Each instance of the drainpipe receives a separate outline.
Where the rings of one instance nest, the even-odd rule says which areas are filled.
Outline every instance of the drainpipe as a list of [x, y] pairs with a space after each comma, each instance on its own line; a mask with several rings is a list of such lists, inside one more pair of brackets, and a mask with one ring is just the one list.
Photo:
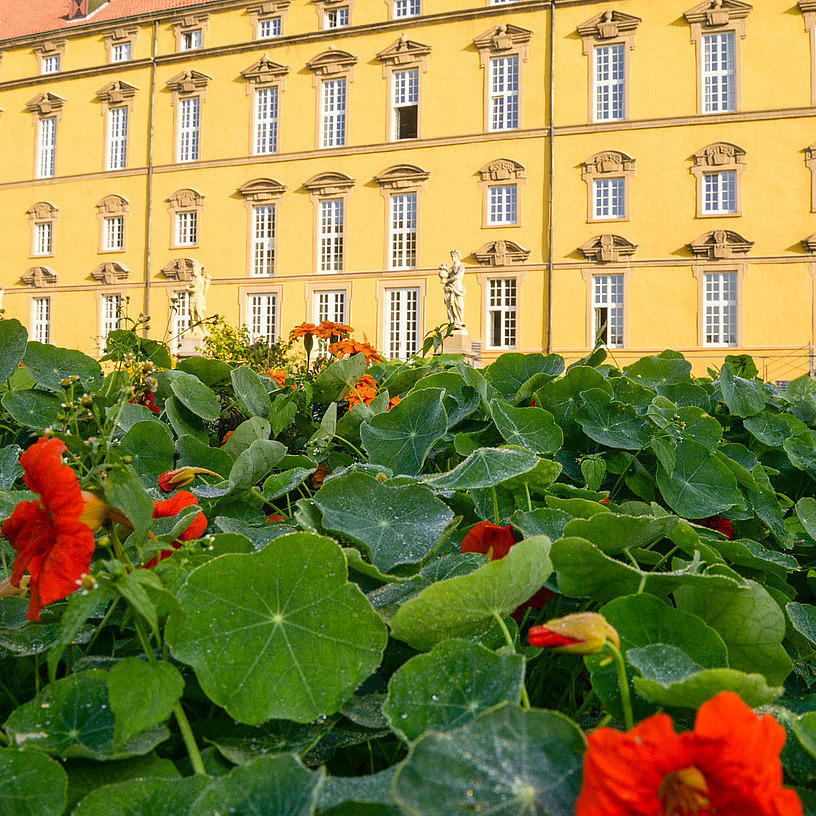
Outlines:
[[[154, 142], [154, 122], [156, 95], [157, 45], [158, 21], [154, 19], [152, 45], [149, 112], [148, 127], [149, 136], [148, 147], [146, 186], [145, 217], [145, 249], [144, 264], [145, 268], [144, 291], [144, 314], [150, 316], [151, 274], [151, 259], [152, 211], [153, 178], [154, 170], [153, 164]], [[144, 335], [148, 336], [148, 329], [144, 328]]]
[[547, 353], [551, 353], [553, 346], [553, 291], [554, 237], [554, 192], [555, 158], [554, 131], [555, 93], [555, 0], [550, 0], [550, 34], [548, 67], [549, 71], [549, 102], [548, 107], [549, 129], [548, 157], [549, 161], [548, 176], [548, 274], [547, 299], [547, 338], [546, 349]]

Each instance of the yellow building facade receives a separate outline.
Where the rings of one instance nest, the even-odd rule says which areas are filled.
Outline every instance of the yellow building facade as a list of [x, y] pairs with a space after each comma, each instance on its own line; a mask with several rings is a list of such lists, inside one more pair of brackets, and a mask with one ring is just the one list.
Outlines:
[[676, 0], [243, 0], [111, 0], [107, 3], [43, 0], [42, 19], [0, 17], [0, 185], [3, 309], [28, 325], [31, 338], [96, 353], [121, 313], [151, 315], [151, 336], [178, 337], [201, 308], [248, 326], [252, 335], [276, 339], [302, 321], [341, 320], [392, 358], [412, 354], [427, 331], [447, 321], [438, 269], [457, 248], [466, 267], [465, 321], [485, 364], [505, 350], [552, 350], [577, 360], [601, 337], [619, 364], [668, 347], [690, 355], [700, 371], [734, 353], [753, 353], [769, 379], [786, 380], [809, 370], [814, 334], [816, 259], [815, 2], [711, 0], [691, 6]]

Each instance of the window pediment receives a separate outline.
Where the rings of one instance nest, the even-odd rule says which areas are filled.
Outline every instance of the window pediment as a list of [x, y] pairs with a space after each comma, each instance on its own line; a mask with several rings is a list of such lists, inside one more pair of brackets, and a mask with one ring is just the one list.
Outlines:
[[49, 92], [45, 92], [36, 96], [25, 105], [30, 112], [45, 116], [61, 110], [66, 100], [64, 98]]
[[181, 282], [188, 282], [192, 280], [193, 276], [193, 270], [202, 268], [200, 262], [189, 258], [179, 258], [171, 260], [161, 271], [163, 275], [169, 279]]
[[60, 40], [46, 40], [35, 46], [33, 50], [41, 57], [59, 54], [63, 54], [67, 40], [62, 39]]
[[504, 240], [497, 240], [485, 244], [477, 250], [472, 253], [479, 264], [484, 266], [499, 267], [525, 262], [529, 258], [530, 250], [524, 248], [516, 242]]
[[473, 40], [474, 45], [482, 52], [489, 52], [492, 56], [516, 50], [521, 46], [525, 46], [531, 39], [533, 32], [512, 24], [503, 23], [487, 31]]
[[742, 20], [741, 29], [741, 35], [745, 37], [744, 22], [753, 7], [749, 4], [740, 0], [705, 0], [684, 13], [684, 17], [692, 27], [693, 32], [712, 31], [729, 26]]
[[171, 210], [190, 210], [203, 207], [204, 201], [204, 196], [197, 191], [191, 188], [185, 188], [177, 191], [166, 200]]
[[108, 262], [100, 264], [91, 273], [92, 278], [98, 283], [108, 285], [112, 285], [127, 280], [130, 274], [130, 270], [122, 264], [115, 262]]
[[416, 41], [409, 39], [402, 35], [396, 42], [381, 51], [376, 55], [379, 60], [385, 64], [394, 67], [406, 66], [424, 62], [432, 50], [431, 46], [425, 45]]
[[693, 155], [694, 167], [724, 169], [733, 168], [746, 163], [746, 151], [740, 147], [730, 143], [721, 142], [708, 145]]
[[518, 162], [510, 159], [496, 159], [480, 169], [479, 173], [483, 182], [514, 180], [526, 178], [526, 172], [525, 167]]
[[744, 255], [750, 251], [754, 244], [732, 230], [714, 230], [704, 234], [694, 241], [687, 245], [695, 257], [712, 261], [729, 259], [735, 256]]
[[25, 285], [34, 288], [41, 288], [56, 285], [58, 278], [58, 274], [51, 267], [43, 266], [35, 266], [28, 269], [21, 279]]
[[129, 202], [123, 197], [115, 194], [111, 194], [102, 199], [96, 206], [100, 215], [120, 215], [128, 213], [129, 209]]
[[180, 95], [190, 95], [205, 89], [212, 77], [194, 70], [189, 70], [177, 74], [166, 83], [166, 87], [170, 90]]
[[256, 15], [262, 18], [268, 16], [278, 13], [288, 8], [291, 4], [291, 0], [265, 0], [265, 2], [260, 2], [249, 5], [248, 8], [249, 13]]
[[337, 172], [329, 172], [316, 175], [304, 182], [304, 186], [313, 194], [320, 196], [338, 196], [348, 191], [355, 184], [355, 180], [344, 174]]
[[287, 187], [276, 180], [265, 178], [260, 178], [248, 182], [241, 186], [237, 192], [247, 201], [256, 204], [272, 203], [282, 196]]
[[402, 164], [392, 166], [387, 169], [378, 175], [374, 177], [378, 184], [384, 189], [395, 191], [418, 188], [429, 178], [430, 173], [414, 165]]
[[209, 20], [209, 13], [200, 13], [198, 14], [188, 14], [178, 19], [172, 24], [177, 33], [187, 31], [204, 26]]
[[642, 21], [641, 18], [615, 10], [610, 10], [599, 13], [577, 27], [578, 34], [582, 37], [585, 55], [590, 53], [591, 48], [597, 43], [615, 39], [623, 39], [629, 44], [630, 48], [634, 48], [634, 39], [637, 28]]
[[111, 104], [118, 104], [134, 97], [138, 89], [134, 86], [122, 81], [119, 80], [109, 83], [99, 90], [96, 95], [99, 100]]
[[347, 52], [333, 49], [330, 49], [319, 54], [307, 63], [307, 67], [317, 76], [330, 76], [345, 73], [351, 70], [358, 61], [357, 57]]
[[274, 61], [264, 54], [257, 62], [242, 72], [242, 76], [249, 82], [260, 86], [272, 83], [284, 76], [289, 72], [289, 68]]
[[59, 213], [58, 208], [49, 202], [42, 201], [31, 206], [26, 212], [30, 220], [35, 221], [43, 221], [56, 219]]
[[138, 35], [138, 28], [126, 29], [120, 27], [104, 34], [103, 38], [111, 44], [116, 44], [131, 41]]
[[582, 163], [582, 175], [585, 180], [603, 176], [618, 175], [629, 175], [635, 172], [635, 159], [620, 151], [609, 150], [598, 153]]
[[802, 240], [802, 244], [807, 252], [810, 254], [816, 254], [816, 233]]
[[632, 257], [637, 250], [637, 246], [620, 235], [604, 234], [594, 237], [579, 248], [585, 259], [598, 263], [614, 263], [624, 261]]

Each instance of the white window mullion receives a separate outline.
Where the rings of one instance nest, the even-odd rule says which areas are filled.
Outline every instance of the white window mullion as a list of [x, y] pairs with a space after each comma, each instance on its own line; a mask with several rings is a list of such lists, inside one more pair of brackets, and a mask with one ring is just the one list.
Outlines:
[[[346, 324], [346, 290], [329, 290], [327, 291], [320, 291], [315, 294], [315, 303], [314, 313], [317, 324], [327, 321], [342, 324]], [[328, 347], [330, 343], [328, 339], [319, 339], [317, 345], [317, 355], [322, 356], [328, 356]]]
[[252, 241], [252, 266], [251, 275], [256, 276], [268, 276], [274, 273], [275, 238], [276, 226], [276, 210], [275, 205], [261, 205], [253, 208]]
[[250, 334], [253, 341], [263, 340], [270, 344], [274, 343], [277, 338], [277, 297], [275, 293], [249, 294], [248, 305], [250, 328]]
[[392, 77], [393, 117], [393, 139], [398, 140], [418, 137], [419, 74], [419, 69], [413, 68], [393, 72]]
[[172, 327], [174, 350], [175, 354], [180, 350], [181, 344], [181, 338], [184, 332], [188, 330], [192, 324], [192, 318], [190, 304], [190, 293], [186, 291], [180, 291], [175, 294], [173, 307], [172, 322]]
[[516, 344], [517, 298], [517, 280], [512, 278], [489, 279], [488, 302], [489, 335], [491, 348], [514, 348]]
[[596, 342], [600, 341], [609, 347], [622, 347], [624, 330], [624, 276], [620, 274], [598, 275], [593, 277], [594, 292], [593, 297], [594, 313], [593, 336]]
[[721, 273], [705, 273], [704, 278], [704, 345], [736, 346], [738, 341], [737, 335], [738, 321], [737, 313], [738, 299], [737, 287], [738, 283], [736, 272], [725, 272]]
[[38, 178], [54, 177], [55, 173], [55, 160], [57, 125], [57, 117], [44, 118], [39, 121], [38, 136], [38, 151], [37, 174]]
[[387, 289], [388, 296], [387, 300], [388, 314], [387, 339], [388, 353], [389, 359], [406, 359], [417, 352], [418, 348], [419, 326], [419, 288], [414, 288]]
[[395, 0], [394, 5], [394, 18], [402, 18], [418, 16], [420, 13], [420, 0]]
[[346, 119], [347, 87], [345, 78], [336, 79], [323, 81], [321, 85], [322, 102], [321, 107], [322, 114], [321, 131], [321, 147], [326, 148], [344, 146], [346, 139]]
[[277, 152], [278, 126], [278, 87], [262, 88], [256, 91], [255, 142], [255, 153], [259, 155]]
[[178, 162], [184, 162], [196, 161], [199, 157], [200, 133], [200, 97], [190, 97], [179, 100], [178, 127]]
[[490, 60], [490, 131], [519, 128], [519, 58], [516, 54], [512, 56], [495, 58]]
[[102, 307], [101, 336], [104, 343], [110, 332], [119, 329], [121, 324], [123, 299], [121, 294], [102, 295]]
[[342, 272], [344, 261], [344, 199], [332, 199], [320, 201], [320, 272]]
[[626, 51], [624, 43], [597, 47], [593, 51], [594, 65], [594, 71], [595, 121], [620, 120], [624, 119], [625, 113], [625, 67]]
[[703, 82], [703, 113], [732, 111], [736, 110], [736, 35], [734, 31], [703, 35], [701, 42]]
[[390, 251], [390, 269], [411, 269], [416, 267], [417, 261], [417, 193], [406, 193], [391, 196]]
[[103, 247], [105, 251], [115, 251], [124, 249], [124, 216], [114, 216], [104, 218], [104, 236]]
[[37, 342], [47, 344], [51, 342], [51, 299], [48, 297], [35, 297], [32, 301], [32, 339]]
[[39, 256], [52, 254], [53, 240], [53, 222], [41, 222], [35, 224], [34, 235], [34, 250], [33, 254]]
[[126, 168], [127, 152], [128, 124], [128, 108], [124, 107], [109, 108], [108, 115], [108, 147], [107, 170], [117, 170]]
[[625, 177], [616, 177], [614, 178], [602, 178], [593, 180], [593, 217], [597, 220], [612, 220], [625, 218]]

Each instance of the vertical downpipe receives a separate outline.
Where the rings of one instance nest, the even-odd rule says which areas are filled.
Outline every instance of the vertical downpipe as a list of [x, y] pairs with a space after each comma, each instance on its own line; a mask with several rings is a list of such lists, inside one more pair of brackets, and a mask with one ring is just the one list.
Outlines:
[[555, 103], [555, 0], [550, 0], [549, 77], [549, 102], [548, 107], [549, 129], [549, 157], [548, 180], [549, 187], [548, 220], [548, 275], [547, 298], [547, 338], [546, 349], [548, 354], [552, 352], [553, 346], [553, 291], [554, 237], [554, 197], [555, 155], [555, 123], [554, 119]]
[[[146, 187], [145, 218], [145, 250], [144, 313], [149, 316], [151, 305], [150, 301], [151, 289], [151, 259], [152, 211], [153, 176], [154, 170], [153, 163], [154, 141], [154, 121], [156, 94], [157, 47], [158, 21], [154, 19], [153, 28], [151, 67], [149, 116], [148, 125], [148, 149]], [[144, 335], [148, 336], [148, 329], [144, 328]]]

